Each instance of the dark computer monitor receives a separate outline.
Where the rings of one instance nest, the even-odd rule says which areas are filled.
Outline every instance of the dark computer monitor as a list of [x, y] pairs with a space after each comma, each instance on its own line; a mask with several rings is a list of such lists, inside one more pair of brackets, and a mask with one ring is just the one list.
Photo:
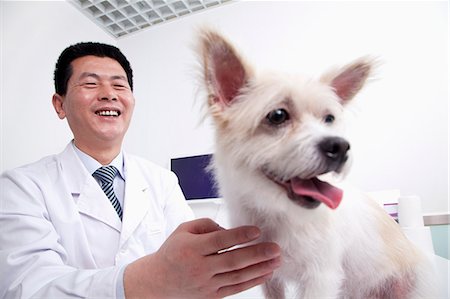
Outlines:
[[213, 174], [207, 170], [207, 169], [212, 157], [211, 153], [206, 155], [202, 155], [177, 158], [171, 159], [171, 170], [178, 176], [181, 188], [187, 200], [198, 199], [215, 198], [219, 197], [214, 184]]

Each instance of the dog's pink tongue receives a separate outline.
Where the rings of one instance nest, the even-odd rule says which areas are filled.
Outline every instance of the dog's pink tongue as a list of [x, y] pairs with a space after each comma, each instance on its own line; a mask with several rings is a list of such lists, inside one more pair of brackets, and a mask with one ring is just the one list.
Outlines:
[[294, 193], [301, 196], [308, 196], [314, 199], [322, 202], [332, 209], [338, 208], [343, 196], [343, 191], [340, 189], [335, 187], [328, 183], [321, 181], [316, 178], [306, 180], [298, 178], [293, 178], [295, 179], [291, 179], [291, 186]]

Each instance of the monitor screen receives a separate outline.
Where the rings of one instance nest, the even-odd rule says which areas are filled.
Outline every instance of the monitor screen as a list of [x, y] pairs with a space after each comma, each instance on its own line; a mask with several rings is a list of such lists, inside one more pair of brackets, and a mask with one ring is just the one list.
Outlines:
[[178, 158], [171, 159], [171, 170], [178, 176], [181, 188], [187, 200], [196, 199], [217, 198], [219, 196], [215, 187], [214, 184], [213, 174], [207, 170], [207, 169], [212, 157], [211, 153], [206, 155], [202, 155]]

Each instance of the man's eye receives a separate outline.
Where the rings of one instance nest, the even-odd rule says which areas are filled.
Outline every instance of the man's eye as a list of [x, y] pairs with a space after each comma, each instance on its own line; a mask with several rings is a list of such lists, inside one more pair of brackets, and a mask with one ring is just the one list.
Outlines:
[[90, 87], [96, 87], [98, 84], [95, 82], [86, 82], [82, 84], [85, 86]]

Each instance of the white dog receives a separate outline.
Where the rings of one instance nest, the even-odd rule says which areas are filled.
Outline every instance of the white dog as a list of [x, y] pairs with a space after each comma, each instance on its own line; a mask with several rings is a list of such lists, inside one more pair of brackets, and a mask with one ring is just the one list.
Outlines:
[[360, 91], [373, 68], [371, 59], [361, 59], [326, 74], [319, 79], [315, 79], [271, 73], [258, 76], [223, 37], [212, 31], [204, 30], [200, 41], [204, 80], [208, 94], [208, 107], [215, 124], [216, 134], [216, 150], [212, 167], [221, 193], [229, 205], [233, 225], [252, 224], [261, 228], [264, 240], [276, 242], [281, 246], [283, 263], [263, 290], [267, 298], [280, 299], [285, 298], [285, 284], [296, 284], [297, 298], [430, 298], [432, 270], [424, 255], [405, 238], [396, 222], [376, 203], [353, 191], [340, 189], [322, 180], [325, 174], [342, 174], [346, 168], [351, 144], [339, 134], [344, 107]]

